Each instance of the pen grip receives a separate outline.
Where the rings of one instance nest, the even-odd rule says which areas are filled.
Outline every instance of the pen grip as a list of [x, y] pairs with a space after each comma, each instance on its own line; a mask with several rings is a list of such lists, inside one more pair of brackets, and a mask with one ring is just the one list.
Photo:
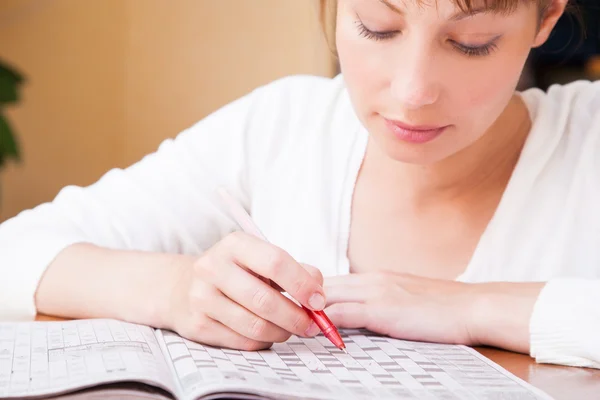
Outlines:
[[323, 311], [313, 311], [304, 306], [301, 307], [308, 313], [311, 318], [324, 334], [329, 330], [334, 327], [333, 323], [331, 321]]

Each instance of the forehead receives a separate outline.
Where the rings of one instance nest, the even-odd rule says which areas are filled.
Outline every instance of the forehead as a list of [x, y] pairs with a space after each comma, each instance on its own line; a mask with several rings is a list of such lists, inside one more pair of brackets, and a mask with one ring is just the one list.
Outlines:
[[450, 5], [466, 14], [468, 14], [480, 11], [489, 11], [511, 13], [522, 3], [531, 3], [537, 0], [374, 0], [385, 4], [392, 9], [400, 10], [410, 5], [415, 5], [422, 7], [433, 7], [437, 8]]

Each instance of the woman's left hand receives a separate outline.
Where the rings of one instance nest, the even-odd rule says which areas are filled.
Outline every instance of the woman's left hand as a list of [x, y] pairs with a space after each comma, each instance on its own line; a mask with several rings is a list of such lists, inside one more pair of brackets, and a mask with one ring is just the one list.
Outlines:
[[412, 274], [386, 273], [353, 274], [326, 278], [324, 285], [328, 306], [325, 311], [337, 328], [365, 328], [374, 332], [401, 339], [442, 343], [464, 344], [469, 346], [488, 345], [525, 353], [529, 353], [529, 322], [534, 303], [544, 283], [483, 283], [477, 284], [419, 277]]

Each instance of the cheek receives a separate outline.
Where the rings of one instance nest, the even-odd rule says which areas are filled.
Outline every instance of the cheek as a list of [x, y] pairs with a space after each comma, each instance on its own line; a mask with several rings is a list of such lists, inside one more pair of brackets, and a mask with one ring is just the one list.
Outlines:
[[373, 121], [375, 105], [385, 92], [385, 83], [384, 72], [365, 56], [365, 51], [361, 49], [361, 45], [356, 43], [356, 39], [351, 38], [346, 40], [340, 40], [338, 43], [338, 55], [341, 68], [348, 93], [356, 115], [361, 122], [367, 129], [371, 130]]
[[363, 112], [367, 101], [379, 97], [379, 92], [386, 87], [386, 78], [387, 70], [381, 60], [381, 55], [373, 44], [359, 35], [356, 28], [354, 19], [350, 16], [346, 16], [338, 19], [336, 34], [336, 44], [339, 61], [347, 88], [357, 107], [357, 113]]
[[360, 51], [360, 47], [355, 45], [354, 41], [350, 38], [342, 38], [338, 41], [337, 48], [341, 71], [350, 90], [364, 91], [368, 85], [368, 81], [370, 77], [368, 65], [366, 65], [362, 59], [365, 55]]
[[461, 77], [457, 81], [461, 82], [464, 86], [463, 90], [453, 90], [459, 97], [454, 104], [459, 104], [467, 109], [488, 113], [493, 117], [497, 117], [502, 111], [513, 95], [521, 75], [530, 50], [528, 41], [521, 39], [532, 35], [527, 29], [515, 33], [513, 37], [507, 39], [497, 54], [489, 62], [485, 62], [485, 65], [475, 69], [471, 68], [464, 75], [455, 75]]
[[[519, 61], [503, 59], [485, 67], [486, 74], [470, 74], [463, 79], [454, 81], [456, 86], [448, 90], [449, 95], [448, 104], [451, 104], [455, 111], [454, 115], [460, 115], [461, 120], [474, 127], [476, 132], [487, 128], [502, 112], [513, 95], [520, 76], [522, 66]], [[488, 118], [473, 118], [473, 115], [488, 116]]]
[[469, 90], [456, 91], [457, 94], [462, 97], [454, 104], [460, 104], [467, 109], [472, 109], [484, 110], [482, 109], [492, 110], [496, 108], [512, 95], [514, 89], [511, 85], [512, 80], [501, 79], [503, 77], [497, 77], [496, 79], [479, 82], [471, 86]]
[[349, 32], [350, 28], [342, 26], [338, 28], [337, 39], [337, 47], [339, 62], [344, 78], [350, 90], [365, 90], [366, 82], [369, 78], [368, 74], [369, 70], [368, 65], [365, 64], [364, 59], [365, 54], [362, 50], [357, 38]]

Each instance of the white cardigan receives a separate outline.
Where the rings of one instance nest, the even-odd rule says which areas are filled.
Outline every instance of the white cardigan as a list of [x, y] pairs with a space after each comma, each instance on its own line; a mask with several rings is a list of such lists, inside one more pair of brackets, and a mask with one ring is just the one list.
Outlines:
[[[174, 138], [165, 141], [158, 150], [125, 170], [113, 169], [90, 187], [65, 187], [52, 202], [24, 212], [0, 226], [0, 319], [30, 318], [35, 314], [34, 295], [39, 279], [50, 262], [65, 246], [84, 241], [110, 248], [198, 254], [236, 227], [220, 208], [212, 190], [222, 184], [244, 204], [267, 237], [300, 261], [318, 266], [326, 276], [349, 273], [347, 254], [351, 200], [356, 177], [365, 152], [368, 135], [352, 109], [342, 76], [331, 79], [303, 76], [285, 78], [260, 88], [221, 109]], [[600, 111], [600, 83], [578, 82], [564, 86], [553, 86], [547, 94], [535, 88], [521, 93], [533, 120], [532, 131], [494, 217], [486, 229], [467, 268], [459, 279], [468, 282], [499, 281], [548, 281], [535, 306], [531, 322], [531, 355], [539, 361], [600, 368]]]

